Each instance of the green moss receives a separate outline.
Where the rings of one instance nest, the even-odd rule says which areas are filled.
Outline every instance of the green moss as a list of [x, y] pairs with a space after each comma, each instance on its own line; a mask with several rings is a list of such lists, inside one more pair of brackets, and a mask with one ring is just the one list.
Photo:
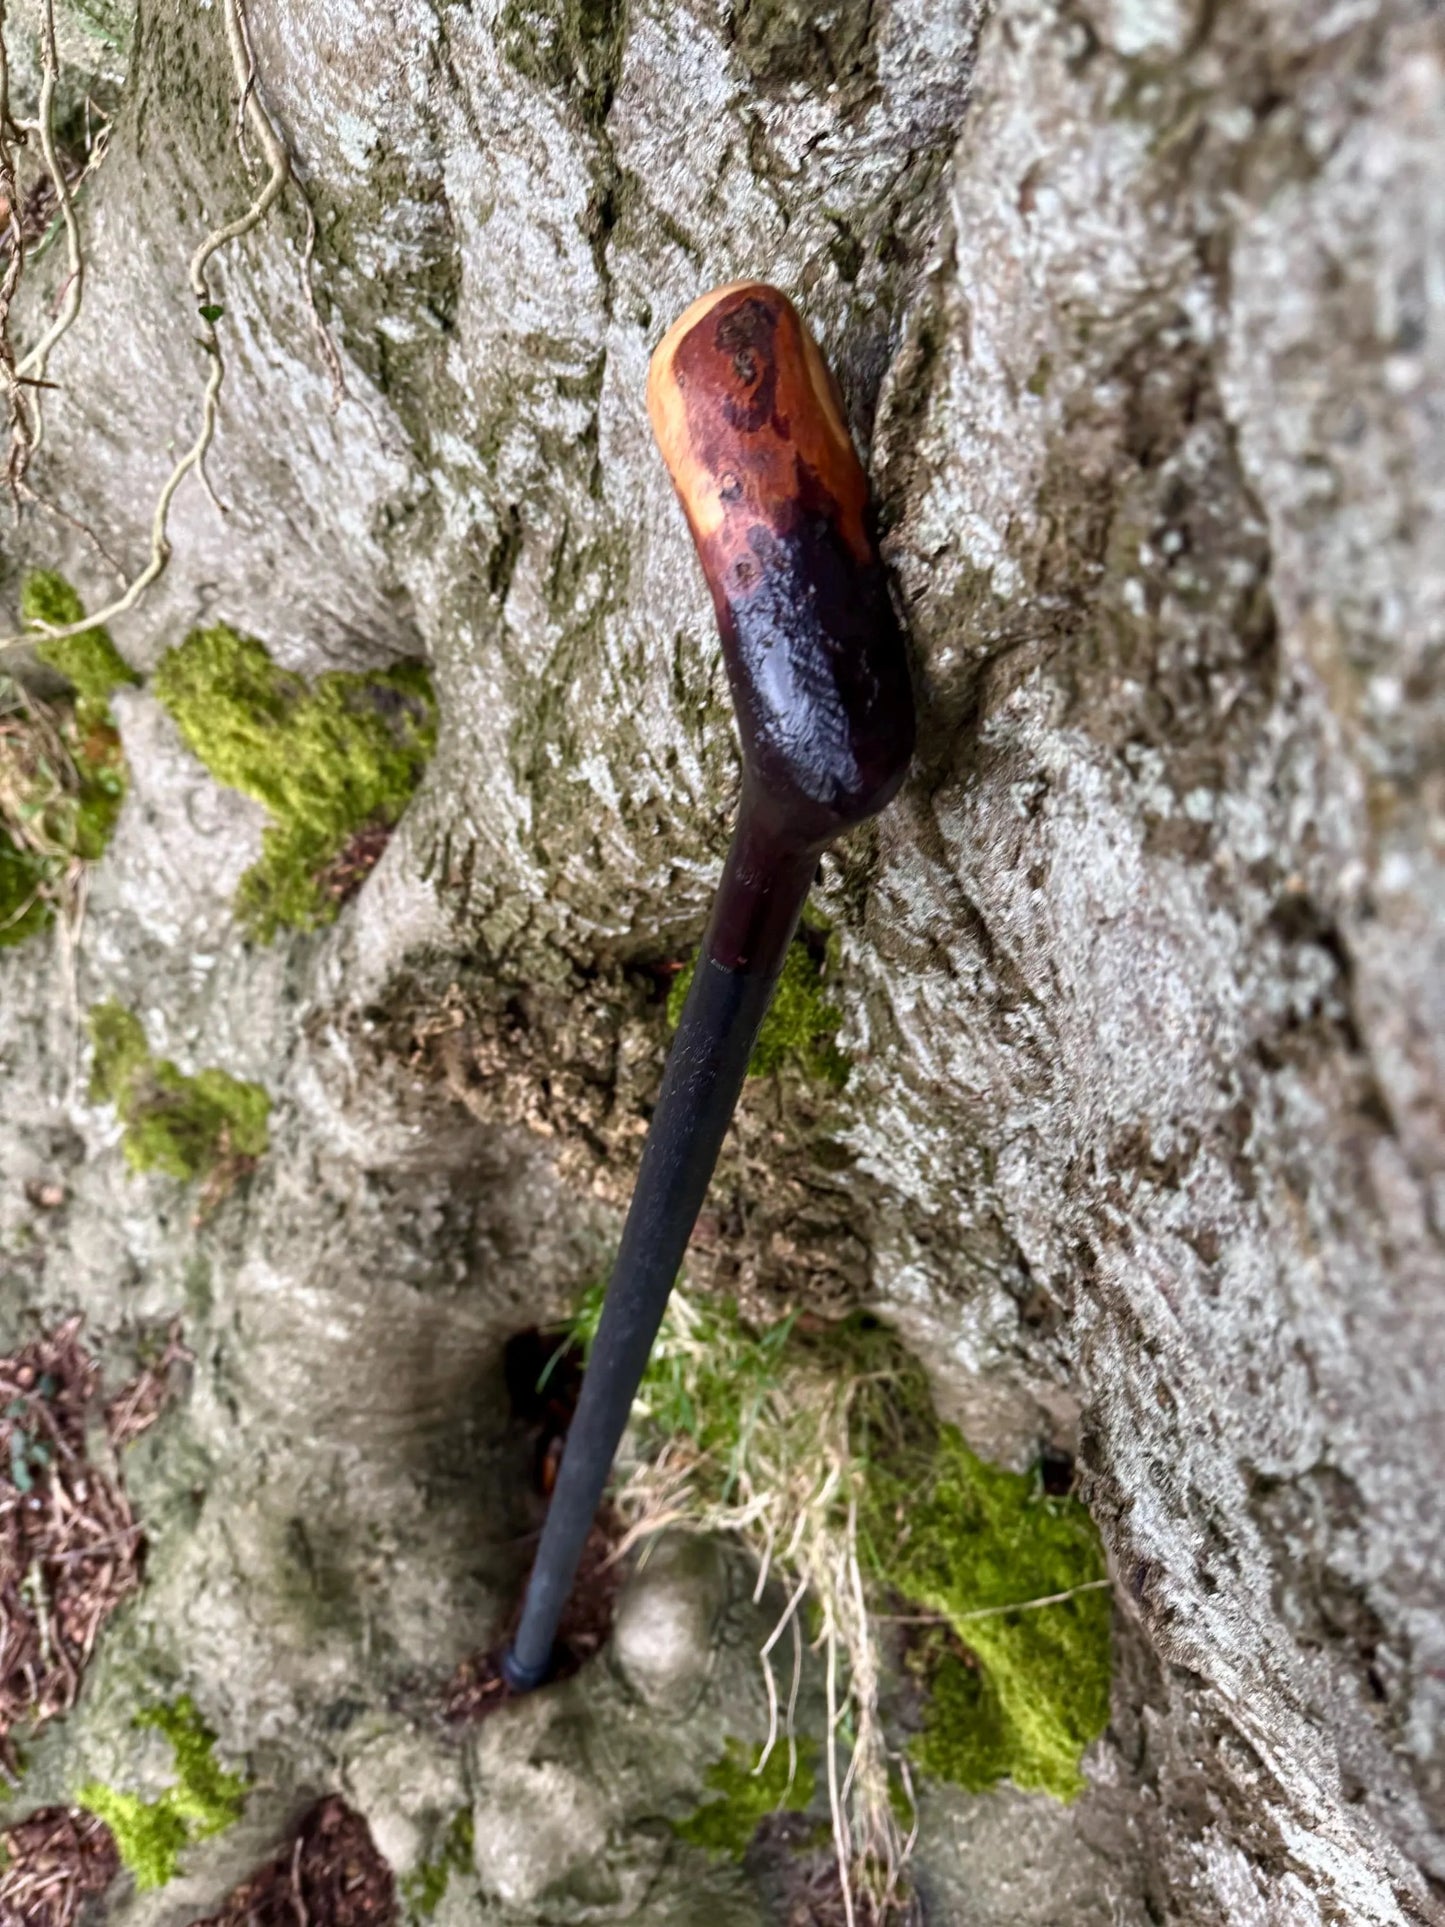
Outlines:
[[171, 1705], [148, 1709], [133, 1722], [138, 1729], [158, 1729], [172, 1745], [177, 1779], [157, 1800], [147, 1801], [133, 1794], [91, 1782], [79, 1790], [76, 1801], [98, 1816], [112, 1830], [123, 1864], [133, 1873], [138, 1889], [164, 1887], [179, 1872], [181, 1855], [188, 1846], [226, 1830], [241, 1816], [249, 1783], [243, 1775], [225, 1770], [215, 1758], [216, 1735], [205, 1723], [187, 1695]]
[[122, 1145], [129, 1164], [138, 1171], [159, 1170], [184, 1181], [213, 1178], [226, 1167], [261, 1156], [268, 1146], [269, 1097], [264, 1088], [211, 1067], [189, 1077], [168, 1060], [152, 1057], [139, 1018], [113, 1001], [94, 1008], [89, 1018], [94, 1057], [89, 1090], [92, 1101], [114, 1104], [125, 1126]]
[[742, 1858], [762, 1821], [777, 1811], [805, 1811], [813, 1799], [816, 1781], [810, 1744], [800, 1745], [796, 1772], [791, 1778], [788, 1746], [776, 1744], [761, 1772], [757, 1772], [758, 1753], [730, 1738], [723, 1758], [708, 1769], [705, 1779], [707, 1797], [694, 1813], [673, 1825], [679, 1838], [715, 1857]]
[[[117, 686], [138, 684], [142, 678], [125, 661], [105, 627], [95, 627], [74, 636], [36, 643], [36, 656], [67, 679], [84, 703], [103, 705]], [[65, 579], [55, 572], [37, 571], [26, 576], [21, 593], [21, 612], [26, 623], [65, 627], [84, 620], [85, 612], [79, 595]]]
[[[656, 1442], [687, 1439], [697, 1448], [709, 1479], [709, 1497], [725, 1498], [734, 1484], [742, 1456], [748, 1450], [769, 1402], [782, 1388], [794, 1327], [792, 1315], [758, 1333], [744, 1321], [733, 1301], [719, 1297], [695, 1297], [675, 1290], [638, 1390], [633, 1418]], [[558, 1331], [562, 1343], [541, 1377], [543, 1387], [562, 1354], [575, 1346], [587, 1360], [601, 1317], [606, 1287], [600, 1282], [585, 1292], [573, 1316]]]
[[[0, 741], [0, 945], [19, 943], [52, 921], [58, 907], [73, 900], [81, 865], [98, 860], [109, 841], [127, 788], [124, 760], [106, 700], [118, 683], [138, 681], [102, 628], [38, 645], [35, 653], [72, 682], [74, 702], [43, 704], [10, 686]], [[83, 607], [74, 590], [58, 574], [34, 573], [25, 580], [21, 601], [25, 619], [63, 625], [84, 619]]]
[[955, 1428], [944, 1425], [924, 1456], [915, 1437], [906, 1447], [890, 1449], [886, 1433], [869, 1439], [866, 1532], [872, 1576], [946, 1622], [921, 1652], [931, 1697], [915, 1756], [923, 1771], [978, 1791], [1003, 1778], [1068, 1799], [1083, 1789], [1079, 1758], [1108, 1722], [1112, 1611], [1098, 1534], [1085, 1508], [1077, 1500], [1045, 1497], [1034, 1479], [987, 1464], [972, 1453]]
[[[693, 1462], [688, 1500], [701, 1514], [770, 1484], [787, 1491], [795, 1467], [805, 1482], [825, 1445], [805, 1417], [818, 1383], [847, 1388], [852, 1473], [839, 1478], [838, 1511], [856, 1494], [861, 1555], [874, 1598], [913, 1601], [907, 1611], [937, 1615], [938, 1625], [913, 1648], [912, 1662], [928, 1692], [926, 1720], [913, 1752], [922, 1771], [980, 1791], [1003, 1778], [1068, 1799], [1082, 1789], [1081, 1753], [1104, 1729], [1109, 1716], [1112, 1609], [1100, 1539], [1086, 1508], [1074, 1498], [1047, 1496], [1038, 1479], [988, 1464], [971, 1451], [956, 1428], [937, 1420], [924, 1371], [885, 1327], [861, 1314], [825, 1329], [805, 1329], [791, 1317], [759, 1332], [748, 1326], [730, 1300], [673, 1293], [632, 1413], [643, 1452], [686, 1449]], [[563, 1341], [586, 1351], [597, 1329], [603, 1293], [596, 1288], [583, 1299]]]
[[178, 1872], [180, 1855], [191, 1840], [184, 1820], [163, 1799], [155, 1804], [93, 1782], [81, 1788], [76, 1799], [107, 1824], [115, 1839], [124, 1865], [133, 1873], [139, 1889], [153, 1889], [165, 1886]]
[[[749, 1076], [768, 1076], [790, 1063], [808, 1078], [841, 1089], [847, 1082], [851, 1062], [834, 1040], [842, 1019], [841, 1011], [827, 999], [820, 966], [802, 939], [794, 941], [785, 961], [773, 999], [750, 1060]], [[680, 971], [669, 992], [667, 1013], [670, 1026], [676, 1028], [695, 970], [695, 960]]]
[[401, 1898], [408, 1917], [415, 1920], [428, 1920], [434, 1915], [444, 1896], [453, 1873], [469, 1873], [474, 1867], [474, 1825], [471, 1810], [463, 1807], [453, 1818], [436, 1854], [400, 1881]]
[[[974, 1455], [956, 1429], [937, 1420], [923, 1369], [885, 1327], [862, 1315], [818, 1331], [789, 1320], [755, 1332], [727, 1300], [674, 1293], [639, 1392], [632, 1419], [643, 1450], [691, 1448], [690, 1500], [700, 1514], [732, 1501], [737, 1493], [806, 1476], [826, 1443], [807, 1427], [806, 1411], [818, 1382], [852, 1388], [849, 1427], [853, 1474], [840, 1479], [839, 1512], [850, 1488], [857, 1496], [860, 1551], [873, 1598], [913, 1602], [901, 1610], [938, 1616], [938, 1625], [913, 1648], [911, 1662], [927, 1692], [927, 1711], [913, 1754], [923, 1772], [979, 1791], [1003, 1779], [1068, 1800], [1083, 1788], [1079, 1759], [1109, 1717], [1112, 1609], [1099, 1534], [1081, 1502], [1046, 1495], [1038, 1479], [991, 1465]], [[602, 1293], [586, 1296], [567, 1336], [585, 1351], [596, 1331]]]
[[47, 925], [53, 918], [53, 906], [44, 892], [49, 878], [47, 868], [14, 842], [6, 829], [0, 825], [0, 946], [17, 944]]
[[89, 1094], [93, 1102], [109, 1102], [119, 1107], [126, 1101], [133, 1078], [149, 1065], [150, 1055], [143, 1025], [137, 1017], [113, 999], [91, 1010], [89, 1024], [94, 1055]]
[[80, 785], [74, 813], [72, 837], [75, 855], [87, 862], [98, 861], [110, 840], [127, 788], [127, 776], [119, 738], [109, 720], [87, 712], [85, 703], [77, 705], [77, 719], [84, 729], [74, 742], [76, 768]]
[[435, 743], [435, 715], [430, 680], [418, 663], [367, 674], [328, 672], [311, 683], [274, 665], [261, 643], [221, 625], [194, 633], [162, 657], [151, 684], [190, 748], [219, 780], [260, 801], [270, 814], [261, 860], [243, 877], [237, 897], [237, 913], [258, 938], [268, 941], [282, 925], [311, 929], [334, 918], [339, 897], [325, 877], [359, 830], [393, 827], [410, 799]]

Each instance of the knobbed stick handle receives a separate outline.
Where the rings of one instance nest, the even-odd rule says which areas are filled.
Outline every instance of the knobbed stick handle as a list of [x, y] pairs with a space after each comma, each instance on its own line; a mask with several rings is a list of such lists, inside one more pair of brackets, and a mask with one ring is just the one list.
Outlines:
[[914, 745], [914, 710], [906, 657], [873, 536], [867, 481], [852, 443], [837, 386], [807, 328], [785, 294], [765, 283], [744, 281], [718, 289], [690, 306], [652, 356], [646, 397], [654, 432], [684, 508], [715, 606], [741, 737], [748, 789], [745, 804], [777, 818], [794, 842], [822, 844], [885, 806], [902, 782]]
[[786, 297], [766, 284], [745, 281], [719, 290], [690, 307], [656, 349], [649, 374], [648, 405], [655, 432], [682, 501], [713, 596], [742, 742], [745, 776], [737, 828], [650, 1125], [636, 1187], [515, 1637], [500, 1664], [515, 1691], [537, 1687], [550, 1672], [558, 1622], [818, 860], [828, 840], [882, 808], [902, 783], [914, 741], [913, 704], [905, 655], [871, 532], [866, 480], [848, 434], [838, 393], [814, 342]]

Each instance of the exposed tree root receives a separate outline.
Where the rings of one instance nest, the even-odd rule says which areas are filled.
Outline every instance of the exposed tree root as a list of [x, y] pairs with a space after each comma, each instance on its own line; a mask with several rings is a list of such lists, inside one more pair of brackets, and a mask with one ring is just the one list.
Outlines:
[[[37, 120], [25, 125], [24, 132], [36, 134], [65, 231], [67, 255], [67, 273], [63, 288], [60, 309], [39, 341], [27, 352], [16, 370], [16, 380], [44, 386], [51, 352], [77, 319], [84, 298], [85, 258], [70, 184], [56, 148], [54, 125], [54, 97], [59, 78], [53, 0], [43, 0], [41, 37], [42, 79]], [[43, 416], [38, 400], [34, 412], [34, 429], [26, 454], [27, 462], [43, 440]], [[16, 484], [24, 479], [23, 467], [14, 479]]]
[[20, 383], [11, 334], [11, 309], [24, 272], [26, 249], [21, 196], [17, 178], [14, 149], [25, 138], [11, 116], [8, 54], [4, 37], [5, 9], [0, 0], [0, 194], [7, 210], [6, 235], [8, 250], [3, 274], [0, 278], [0, 387], [4, 391], [9, 439], [6, 469], [7, 479], [18, 508], [18, 486], [34, 438], [31, 404]]

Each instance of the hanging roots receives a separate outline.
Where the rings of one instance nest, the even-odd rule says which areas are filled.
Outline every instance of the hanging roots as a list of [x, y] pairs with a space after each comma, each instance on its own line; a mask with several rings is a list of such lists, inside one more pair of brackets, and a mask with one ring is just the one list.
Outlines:
[[[54, 146], [53, 99], [58, 70], [55, 54], [53, 0], [43, 0], [42, 56], [43, 80], [38, 121], [21, 130], [9, 119], [8, 74], [3, 45], [4, 9], [0, 0], [0, 196], [8, 202], [10, 251], [0, 286], [0, 384], [9, 414], [11, 445], [7, 471], [13, 496], [41, 502], [25, 483], [25, 469], [39, 444], [42, 422], [35, 394], [51, 385], [45, 375], [52, 350], [78, 317], [83, 297], [85, 256], [70, 186]], [[198, 430], [163, 482], [153, 509], [148, 558], [143, 568], [104, 606], [72, 625], [39, 624], [0, 640], [3, 649], [43, 636], [56, 639], [78, 634], [132, 610], [164, 572], [172, 554], [168, 523], [175, 496], [188, 475], [195, 471], [220, 514], [226, 512], [207, 479], [205, 461], [214, 440], [226, 367], [216, 323], [222, 310], [212, 300], [208, 269], [216, 253], [258, 228], [290, 183], [301, 195], [308, 225], [301, 267], [301, 289], [337, 407], [347, 392], [339, 355], [316, 307], [312, 275], [316, 229], [309, 201], [294, 176], [288, 148], [260, 98], [244, 0], [223, 0], [223, 20], [238, 99], [236, 122], [237, 144], [249, 171], [248, 130], [259, 148], [266, 176], [244, 213], [206, 234], [191, 256], [187, 282], [200, 325], [199, 342], [208, 359]], [[67, 237], [68, 267], [61, 308], [41, 338], [17, 365], [10, 338], [9, 313], [23, 271], [25, 250], [12, 143], [36, 134]], [[41, 504], [74, 525], [73, 519], [46, 502]], [[92, 531], [80, 530], [104, 556]]]

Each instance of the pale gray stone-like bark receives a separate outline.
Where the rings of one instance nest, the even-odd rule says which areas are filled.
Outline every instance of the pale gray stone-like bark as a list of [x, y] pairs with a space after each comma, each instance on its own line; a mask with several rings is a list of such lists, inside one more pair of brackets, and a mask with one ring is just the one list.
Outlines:
[[[425, 657], [440, 695], [440, 751], [383, 863], [332, 931], [253, 948], [228, 908], [262, 819], [197, 766], [144, 688], [117, 703], [135, 786], [94, 886], [72, 986], [47, 938], [2, 953], [4, 1327], [82, 1306], [101, 1331], [184, 1307], [198, 1363], [187, 1405], [138, 1450], [137, 1496], [155, 1537], [146, 1595], [106, 1641], [82, 1712], [38, 1745], [26, 1801], [133, 1770], [135, 1684], [190, 1689], [269, 1791], [162, 1896], [115, 1904], [115, 1920], [184, 1923], [248, 1866], [308, 1789], [343, 1786], [405, 1873], [467, 1800], [478, 1817], [478, 1883], [448, 1897], [447, 1920], [760, 1921], [742, 1875], [700, 1876], [658, 1817], [688, 1808], [731, 1720], [761, 1717], [745, 1583], [711, 1575], [691, 1603], [634, 1601], [630, 1624], [708, 1618], [715, 1655], [695, 1705], [624, 1660], [449, 1745], [406, 1698], [491, 1634], [516, 1576], [520, 1469], [503, 1419], [501, 1340], [561, 1306], [604, 1265], [665, 1041], [642, 971], [695, 941], [726, 838], [736, 762], [709, 607], [642, 410], [646, 358], [667, 321], [708, 284], [756, 273], [794, 292], [837, 365], [874, 474], [916, 663], [923, 721], [917, 772], [888, 818], [829, 860], [819, 899], [838, 930], [851, 1081], [836, 1101], [792, 1084], [753, 1093], [699, 1243], [698, 1265], [758, 1298], [870, 1304], [905, 1332], [976, 1446], [1022, 1465], [1045, 1439], [1078, 1450], [1118, 1587], [1116, 1717], [1073, 1808], [1018, 1794], [926, 1799], [918, 1878], [935, 1922], [1401, 1923], [1445, 1919], [1445, 764], [1445, 33], [1425, 3], [1200, 7], [1173, 0], [964, 1], [626, 0], [328, 0], [300, 11], [252, 0], [257, 69], [319, 220], [316, 279], [351, 392], [336, 411], [300, 291], [296, 200], [217, 264], [229, 373], [211, 471], [225, 520], [192, 481], [178, 498], [171, 571], [116, 637], [142, 670], [198, 620], [226, 619], [302, 671]], [[129, 564], [142, 560], [151, 499], [195, 425], [204, 371], [183, 274], [196, 239], [247, 201], [218, 11], [143, 6], [108, 158], [84, 194], [91, 285], [63, 347], [37, 479]], [[207, 1226], [170, 1181], [125, 1175], [110, 1113], [87, 1106], [76, 1010], [113, 994], [142, 1012], [157, 1049], [265, 1081], [275, 1100], [272, 1153]], [[36, 519], [5, 543], [7, 564], [61, 563], [96, 604], [112, 586], [60, 525]], [[124, 56], [69, 22], [67, 56], [102, 73]], [[35, 1176], [70, 1185], [58, 1214], [26, 1201]], [[530, 1800], [551, 1832], [509, 1835]]]

